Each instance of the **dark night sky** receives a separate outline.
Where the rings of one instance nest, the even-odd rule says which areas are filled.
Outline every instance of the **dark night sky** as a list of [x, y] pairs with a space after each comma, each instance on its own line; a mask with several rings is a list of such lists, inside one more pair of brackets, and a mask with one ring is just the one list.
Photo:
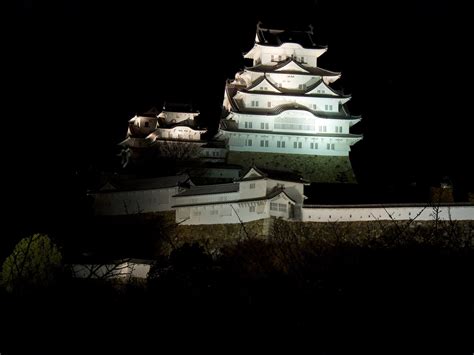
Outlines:
[[162, 104], [163, 100], [191, 100], [209, 122], [217, 122], [226, 79], [245, 65], [240, 54], [252, 47], [257, 20], [278, 23], [313, 23], [320, 43], [329, 45], [329, 51], [320, 58], [319, 66], [343, 73], [338, 85], [353, 96], [349, 107], [353, 113], [365, 117], [360, 127], [365, 135], [364, 142], [354, 150], [354, 159], [363, 175], [374, 180], [416, 175], [427, 177], [448, 173], [466, 179], [472, 154], [468, 124], [472, 117], [469, 101], [470, 63], [467, 57], [469, 39], [467, 11], [454, 2], [410, 1], [385, 1], [374, 4], [356, 1], [254, 1], [224, 2], [220, 5], [194, 1], [177, 1], [166, 4], [162, 1], [104, 2], [73, 0], [48, 2], [26, 0], [18, 2], [10, 18], [9, 35], [4, 45], [7, 56], [8, 117], [4, 117], [4, 136], [7, 140], [7, 171], [13, 185], [25, 187], [11, 202], [17, 212], [28, 206], [27, 211], [37, 211], [43, 204], [56, 205], [54, 196], [66, 195], [70, 188], [71, 172], [100, 162], [113, 154], [116, 144], [125, 134], [127, 121], [133, 114]]

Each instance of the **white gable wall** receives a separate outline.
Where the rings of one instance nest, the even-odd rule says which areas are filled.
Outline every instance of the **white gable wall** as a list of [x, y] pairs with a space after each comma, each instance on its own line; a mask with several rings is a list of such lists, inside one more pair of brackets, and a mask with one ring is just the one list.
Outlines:
[[289, 89], [293, 90], [300, 89], [304, 90], [305, 88], [315, 84], [322, 77], [316, 76], [307, 75], [289, 74], [282, 73], [280, 74], [275, 72], [273, 73], [267, 73], [266, 75], [269, 80], [277, 87], [281, 87], [285, 89]]
[[267, 181], [263, 179], [258, 179], [260, 180], [239, 181], [240, 189], [240, 199], [247, 199], [263, 197], [266, 195], [267, 189]]

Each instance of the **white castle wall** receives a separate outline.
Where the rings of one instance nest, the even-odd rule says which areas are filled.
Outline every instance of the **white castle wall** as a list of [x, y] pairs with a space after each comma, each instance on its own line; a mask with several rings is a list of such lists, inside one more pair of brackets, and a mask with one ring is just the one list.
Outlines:
[[369, 221], [398, 220], [406, 220], [415, 219], [419, 221], [431, 221], [436, 219], [443, 220], [474, 220], [474, 205], [442, 205], [438, 206], [414, 205], [394, 205], [390, 206], [374, 205], [349, 205], [345, 206], [307, 206], [302, 209], [302, 222], [346, 222]]
[[183, 190], [178, 187], [171, 187], [167, 188], [147, 190], [119, 191], [101, 192], [93, 194], [94, 200], [94, 211], [95, 215], [124, 215], [144, 213], [164, 211], [172, 210], [171, 206], [174, 204], [174, 200], [172, 196]]

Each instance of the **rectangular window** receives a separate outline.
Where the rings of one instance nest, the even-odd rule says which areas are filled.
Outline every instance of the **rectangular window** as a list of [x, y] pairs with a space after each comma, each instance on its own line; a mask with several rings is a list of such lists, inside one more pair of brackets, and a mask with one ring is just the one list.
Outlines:
[[281, 146], [281, 142], [279, 141], [277, 141], [277, 148], [280, 148]]
[[210, 213], [212, 215], [218, 215], [219, 211], [220, 210], [211, 210]]
[[270, 101], [267, 102], [267, 106], [269, 109], [272, 105]]
[[271, 60], [273, 63], [274, 59], [274, 55], [271, 55]]
[[329, 110], [327, 103], [325, 106], [325, 110], [328, 111], [328, 108]]
[[278, 61], [281, 61], [282, 59], [281, 55], [278, 56]]
[[312, 142], [311, 144], [310, 142], [310, 148], [313, 149], [318, 149], [318, 143], [316, 143]]
[[149, 127], [149, 123], [147, 120], [145, 123], [145, 127], [149, 128], [147, 127]]
[[249, 206], [249, 212], [255, 212], [255, 206]]
[[264, 140], [261, 140], [260, 143], [260, 147], [264, 147]]
[[278, 203], [271, 202], [270, 205], [270, 210], [273, 211], [278, 211]]
[[255, 183], [250, 183], [249, 188], [251, 189], [255, 189]]
[[330, 143], [327, 143], [327, 150], [330, 150]]
[[245, 142], [245, 146], [252, 146], [252, 139], [246, 139]]
[[259, 101], [255, 101], [255, 107], [258, 107], [259, 105]]
[[335, 150], [335, 145], [333, 142], [331, 145], [331, 150]]
[[282, 141], [281, 144], [282, 148], [285, 148], [285, 141]]
[[269, 127], [269, 123], [265, 123], [265, 129], [267, 129], [268, 131]]
[[267, 140], [265, 140], [265, 147], [268, 147], [269, 145], [269, 141]]
[[298, 148], [301, 149], [302, 147], [302, 142], [298, 142]]
[[265, 126], [263, 122], [261, 124], [261, 129], [264, 129], [264, 125]]
[[303, 89], [303, 85], [301, 84], [299, 84], [298, 88], [301, 89]]
[[317, 108], [317, 105], [315, 104], [312, 105], [314, 110], [318, 109]]
[[304, 58], [305, 57], [301, 57], [301, 63], [305, 63]]
[[279, 206], [279, 212], [286, 212], [287, 210], [287, 205], [285, 204], [278, 204]]
[[293, 144], [295, 149], [297, 148], [297, 142], [293, 142], [295, 143]]

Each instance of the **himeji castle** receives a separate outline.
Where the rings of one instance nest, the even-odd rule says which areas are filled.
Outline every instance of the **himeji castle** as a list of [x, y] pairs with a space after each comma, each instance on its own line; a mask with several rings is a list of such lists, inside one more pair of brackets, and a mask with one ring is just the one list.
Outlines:
[[362, 117], [351, 115], [346, 106], [351, 97], [331, 88], [330, 84], [341, 78], [341, 73], [318, 68], [318, 58], [326, 52], [328, 48], [315, 44], [312, 25], [306, 30], [295, 31], [265, 28], [260, 22], [257, 26], [254, 47], [243, 56], [254, 64], [235, 74], [235, 79], [227, 81], [224, 96], [224, 116], [220, 123], [220, 136], [226, 140], [228, 149], [228, 163], [239, 164], [245, 167], [256, 165], [272, 169], [297, 170], [307, 179], [314, 182], [355, 181], [349, 158], [350, 147], [362, 139], [362, 135], [351, 133], [351, 127], [360, 121]]

